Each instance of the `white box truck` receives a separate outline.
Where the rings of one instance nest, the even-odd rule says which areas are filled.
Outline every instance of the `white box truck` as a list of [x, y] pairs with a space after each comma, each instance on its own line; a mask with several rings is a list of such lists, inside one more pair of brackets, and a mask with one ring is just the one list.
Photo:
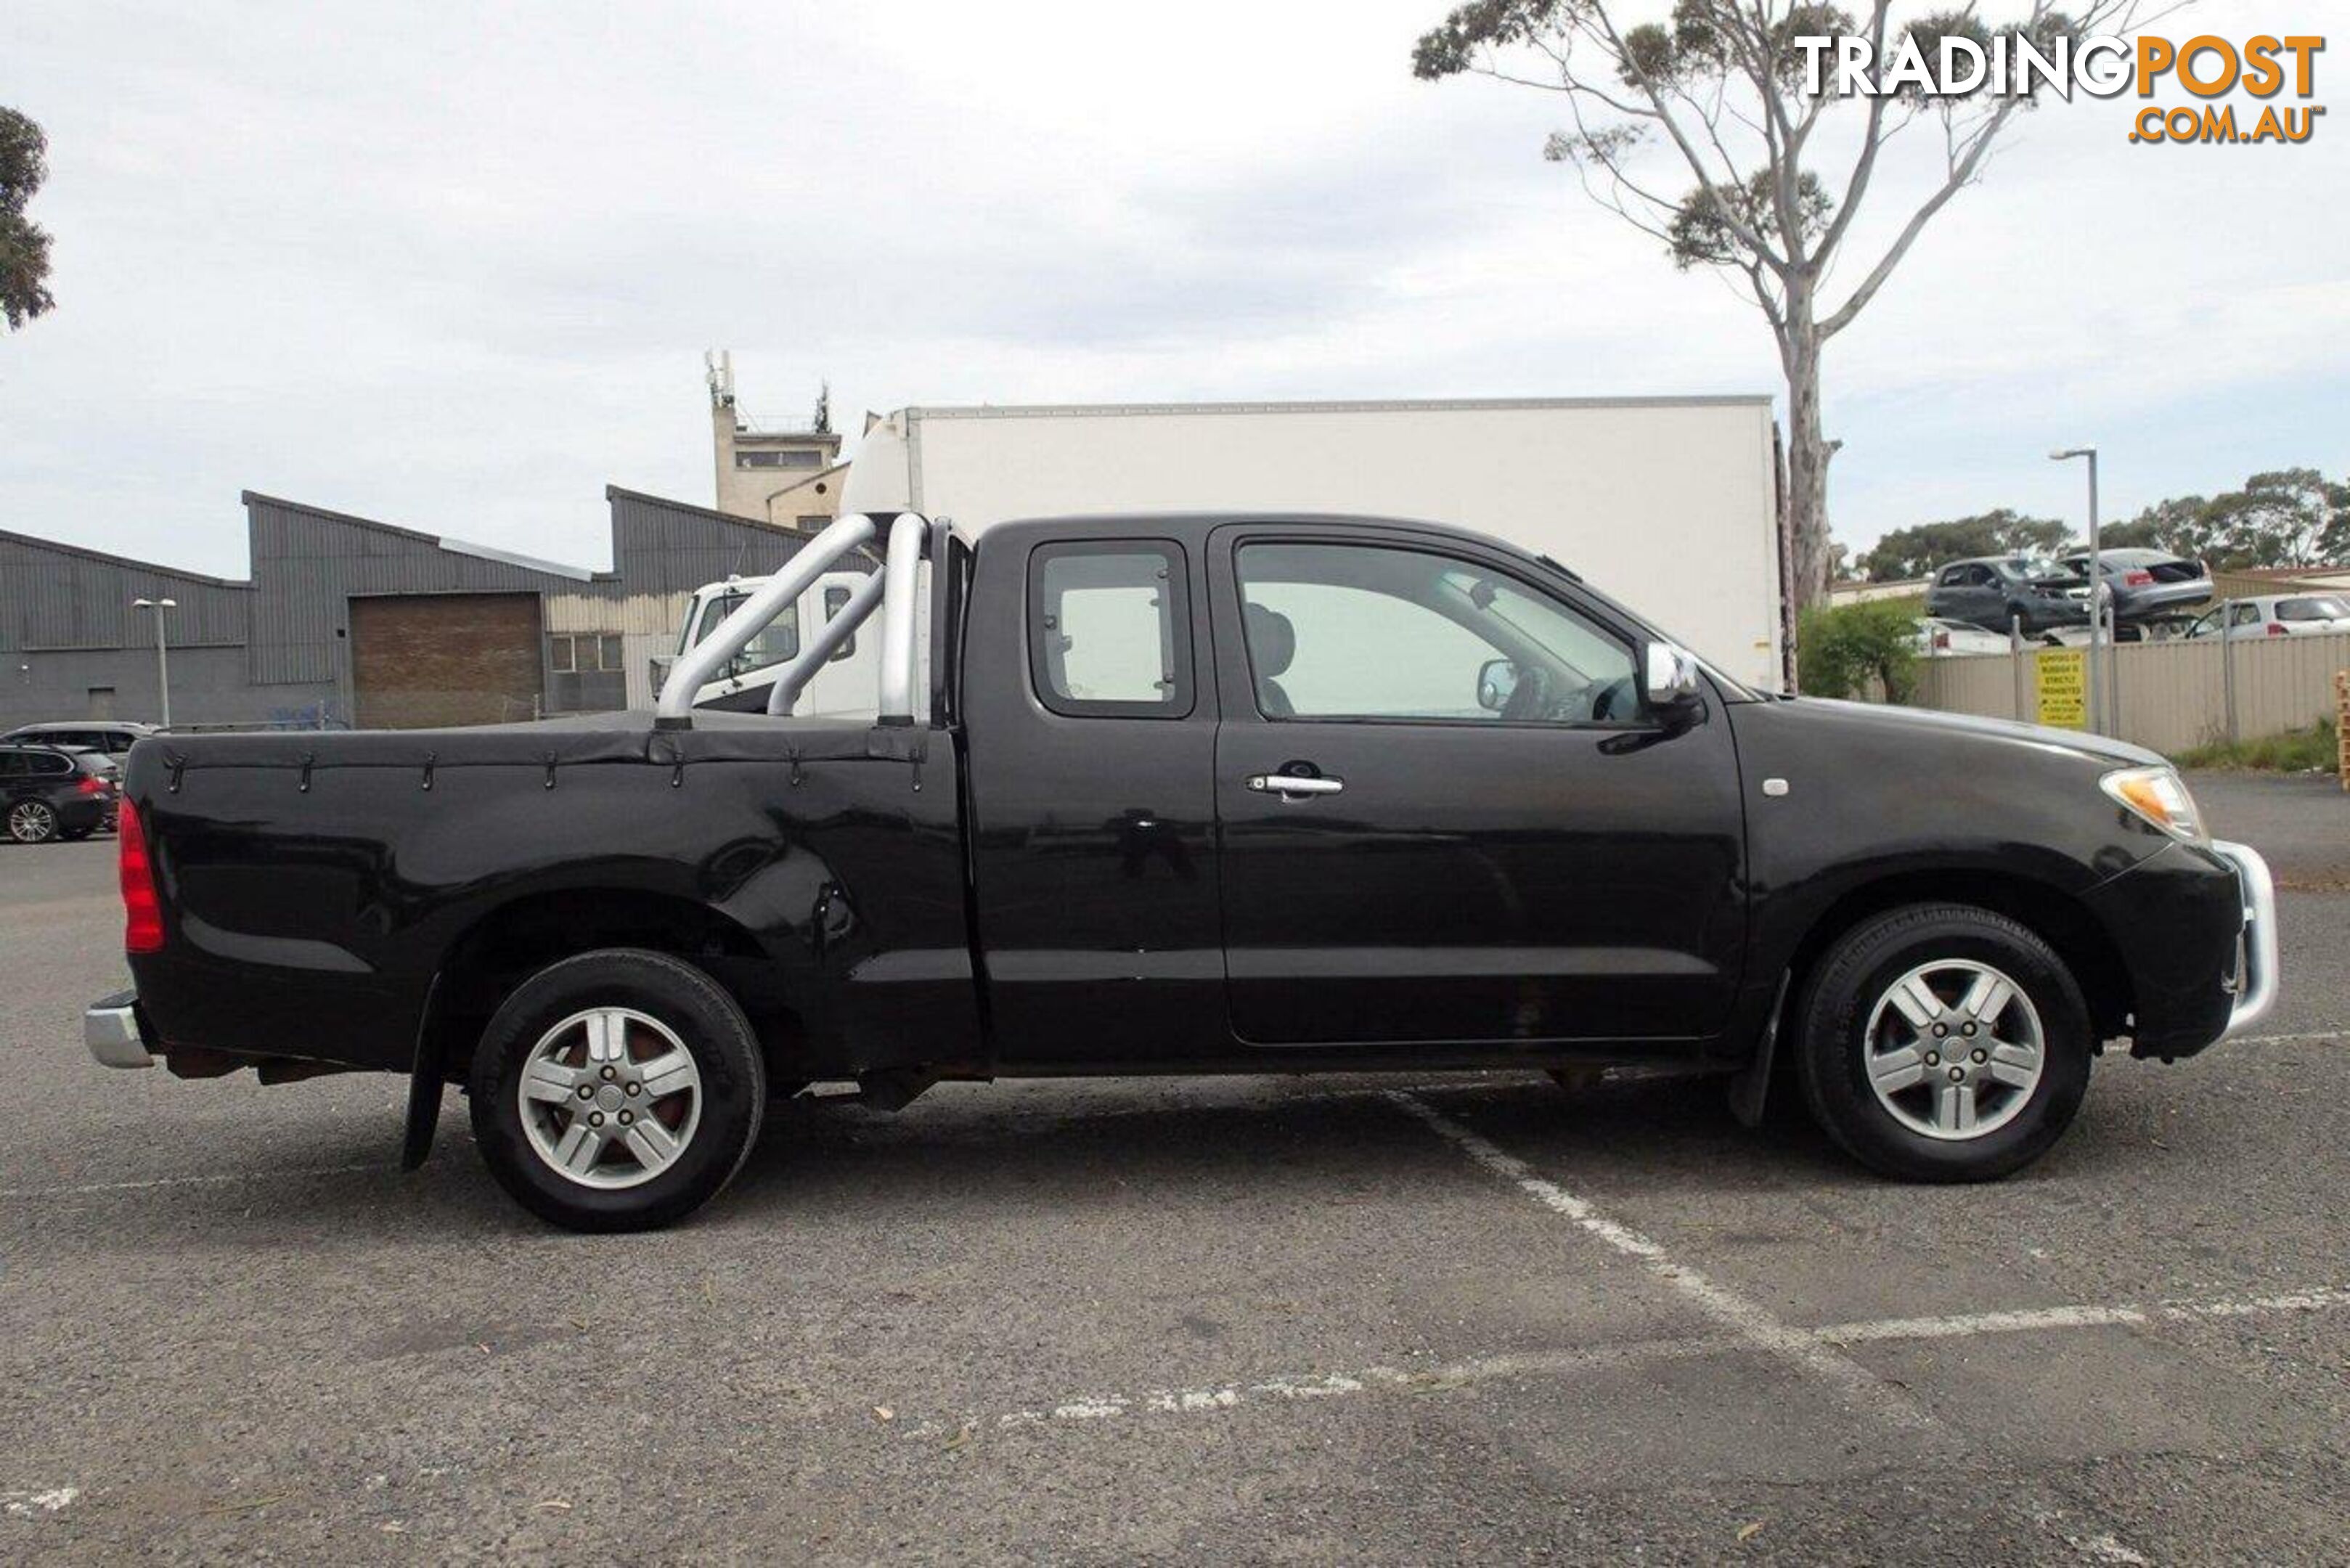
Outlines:
[[1632, 606], [1733, 677], [1773, 690], [1780, 687], [1783, 629], [1774, 428], [1770, 398], [1761, 396], [907, 408], [870, 422], [842, 488], [842, 513], [921, 511], [976, 530], [1003, 520], [1077, 514], [1236, 509], [1345, 513], [1436, 521], [1473, 528], [1547, 556]]

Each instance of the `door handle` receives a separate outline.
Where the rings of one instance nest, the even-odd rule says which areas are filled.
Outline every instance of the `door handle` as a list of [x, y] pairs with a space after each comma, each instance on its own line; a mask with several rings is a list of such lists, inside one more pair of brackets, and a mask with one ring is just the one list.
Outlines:
[[1248, 777], [1245, 784], [1251, 791], [1277, 794], [1286, 800], [1298, 800], [1308, 796], [1335, 794], [1342, 792], [1345, 786], [1342, 779], [1324, 776], [1303, 776], [1284, 774], [1258, 774]]

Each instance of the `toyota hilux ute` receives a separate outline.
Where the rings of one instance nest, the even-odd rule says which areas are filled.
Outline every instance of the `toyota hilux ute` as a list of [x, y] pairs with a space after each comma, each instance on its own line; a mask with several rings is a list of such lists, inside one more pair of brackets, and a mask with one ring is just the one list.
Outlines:
[[[713, 1196], [747, 1157], [771, 1098], [836, 1084], [890, 1108], [940, 1081], [1055, 1075], [1618, 1066], [1721, 1077], [1750, 1124], [1783, 1084], [1855, 1158], [1898, 1179], [1990, 1179], [2025, 1166], [2063, 1134], [2107, 1044], [2167, 1060], [2192, 1055], [2262, 1015], [2277, 991], [2274, 893], [2258, 855], [2210, 838], [2180, 779], [2153, 753], [2092, 736], [1910, 711], [1762, 696], [1724, 677], [1558, 564], [1436, 524], [1331, 516], [1236, 514], [1035, 520], [964, 533], [910, 514], [840, 519], [677, 661], [654, 712], [442, 732], [153, 736], [130, 753], [120, 856], [132, 991], [91, 1007], [84, 1034], [99, 1061], [201, 1077], [253, 1068], [267, 1083], [351, 1069], [411, 1075], [406, 1163], [425, 1158], [447, 1084], [463, 1087], [489, 1170], [538, 1216], [585, 1230], [673, 1221]], [[886, 540], [881, 588], [808, 639], [758, 714], [694, 711], [696, 692], [834, 561]], [[879, 622], [875, 712], [795, 719], [795, 694], [866, 616]]]

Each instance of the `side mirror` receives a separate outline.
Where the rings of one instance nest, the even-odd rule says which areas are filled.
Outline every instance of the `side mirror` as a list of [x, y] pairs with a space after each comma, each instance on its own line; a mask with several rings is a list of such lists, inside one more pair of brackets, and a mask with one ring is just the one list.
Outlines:
[[1643, 651], [1643, 694], [1649, 710], [1660, 715], [1682, 711], [1693, 706], [1700, 691], [1697, 659], [1687, 650], [1666, 641], [1646, 643]]
[[1476, 701], [1481, 709], [1498, 713], [1505, 708], [1518, 682], [1519, 673], [1514, 662], [1505, 658], [1487, 661], [1481, 667], [1476, 686]]

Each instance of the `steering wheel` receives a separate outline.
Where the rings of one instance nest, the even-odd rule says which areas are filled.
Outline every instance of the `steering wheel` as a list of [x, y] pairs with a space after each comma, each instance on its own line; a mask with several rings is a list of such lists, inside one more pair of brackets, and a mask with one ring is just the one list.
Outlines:
[[1504, 722], [1532, 722], [1548, 720], [1553, 714], [1555, 681], [1551, 671], [1538, 665], [1521, 667], [1516, 684], [1497, 716]]
[[1594, 688], [1591, 705], [1591, 718], [1597, 722], [1629, 719], [1637, 711], [1632, 678], [1627, 675]]

